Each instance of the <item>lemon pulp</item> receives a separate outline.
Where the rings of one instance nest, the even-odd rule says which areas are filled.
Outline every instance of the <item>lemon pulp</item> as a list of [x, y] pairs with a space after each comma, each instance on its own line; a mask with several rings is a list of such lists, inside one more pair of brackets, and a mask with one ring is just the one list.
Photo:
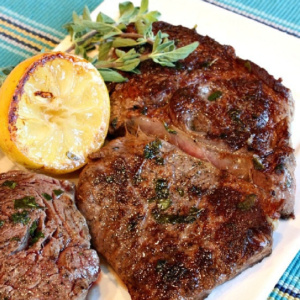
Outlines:
[[[10, 136], [10, 140], [22, 155], [17, 155], [15, 150], [12, 158], [21, 164], [23, 155], [32, 162], [32, 166], [60, 173], [69, 172], [79, 168], [86, 163], [88, 154], [100, 148], [106, 136], [109, 122], [109, 99], [107, 90], [104, 82], [98, 71], [88, 62], [73, 56], [61, 53], [42, 54], [27, 68], [25, 73], [20, 79], [13, 95], [8, 113], [7, 123]], [[5, 91], [0, 101], [5, 101]], [[11, 73], [11, 80], [16, 80]]]

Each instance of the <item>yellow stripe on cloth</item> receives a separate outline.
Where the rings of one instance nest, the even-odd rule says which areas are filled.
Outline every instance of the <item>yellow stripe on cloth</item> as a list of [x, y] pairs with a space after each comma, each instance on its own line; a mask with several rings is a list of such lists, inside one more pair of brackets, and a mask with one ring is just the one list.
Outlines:
[[[35, 40], [44, 44], [45, 44], [51, 48], [55, 47], [57, 45], [52, 42], [45, 39], [37, 35], [35, 35], [30, 32], [20, 28], [5, 21], [1, 20], [0, 21], [0, 25], [4, 25], [4, 26], [22, 34], [26, 36], [28, 36]], [[39, 47], [41, 47], [40, 45]]]
[[[41, 45], [23, 37], [14, 33], [13, 32], [8, 30], [4, 28], [0, 28], [0, 33], [2, 32], [6, 34], [8, 36], [10, 36], [16, 40], [17, 40], [21, 43], [24, 43], [28, 45], [29, 46], [31, 46], [38, 51], [44, 48], [45, 48], [46, 51], [51, 50], [51, 48], [46, 48]], [[0, 24], [4, 25], [2, 20], [1, 22], [0, 20]]]
[[[300, 299], [298, 297], [296, 298], [288, 293], [285, 293], [281, 291], [277, 288], [276, 288], [272, 291], [274, 292], [285, 300], [296, 300]], [[275, 300], [276, 298], [272, 296], [273, 297], [269, 297], [268, 300]]]

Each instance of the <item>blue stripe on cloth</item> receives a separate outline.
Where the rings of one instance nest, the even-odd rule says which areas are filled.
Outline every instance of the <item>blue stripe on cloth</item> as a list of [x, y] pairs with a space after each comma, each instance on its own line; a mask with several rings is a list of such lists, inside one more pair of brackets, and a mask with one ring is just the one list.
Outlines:
[[300, 1], [291, 0], [279, 1], [272, 1], [250, 0], [202, 0], [204, 1], [221, 7], [239, 14], [255, 20], [279, 30], [295, 36], [300, 38]]
[[72, 12], [75, 11], [81, 15], [84, 7], [86, 4], [92, 12], [103, 0], [83, 0], [63, 1], [51, 0], [47, 1], [41, 0], [30, 0], [26, 1], [20, 0], [1, 0], [0, 3], [0, 67], [11, 65], [15, 65], [26, 58], [38, 52], [42, 49], [51, 49], [63, 39], [68, 33], [62, 26], [72, 20]]
[[300, 251], [299, 251], [278, 282], [271, 293], [268, 298], [268, 300], [299, 300], [300, 298]]

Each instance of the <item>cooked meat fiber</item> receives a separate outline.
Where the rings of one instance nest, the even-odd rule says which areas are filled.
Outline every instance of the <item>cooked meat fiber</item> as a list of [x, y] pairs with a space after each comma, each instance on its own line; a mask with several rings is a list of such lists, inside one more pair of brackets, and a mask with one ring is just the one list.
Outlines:
[[269, 218], [278, 208], [274, 206], [271, 212], [268, 198], [260, 189], [245, 181], [237, 179], [225, 171], [221, 171], [209, 163], [188, 155], [169, 143], [158, 139], [143, 137], [128, 136], [114, 140], [92, 156], [96, 161], [87, 165], [80, 175], [77, 191], [77, 205], [87, 220], [95, 248], [103, 255], [125, 283], [133, 300], [157, 299], [162, 300], [185, 299], [204, 299], [213, 288], [232, 278], [246, 268], [256, 263], [271, 253], [272, 239], [272, 225]]
[[177, 63], [175, 68], [162, 67], [150, 61], [146, 61], [141, 64], [141, 74], [126, 75], [129, 79], [126, 83], [110, 85], [111, 113], [111, 121], [110, 134], [117, 136], [124, 130], [126, 123], [133, 127], [139, 127], [145, 132], [164, 138], [168, 134], [162, 125], [164, 121], [166, 127], [178, 133], [175, 139], [171, 136], [167, 139], [191, 155], [209, 161], [221, 170], [227, 170], [234, 175], [256, 184], [272, 196], [272, 202], [284, 203], [280, 210], [283, 217], [293, 216], [295, 185], [294, 173], [295, 165], [293, 150], [290, 145], [289, 129], [294, 107], [290, 91], [282, 85], [280, 80], [276, 80], [263, 69], [249, 61], [237, 58], [232, 47], [221, 45], [209, 37], [200, 35], [194, 30], [179, 26], [175, 26], [162, 22], [153, 24], [154, 33], [160, 30], [169, 34], [171, 40], [175, 38], [178, 48], [194, 41], [200, 42], [198, 48], [186, 59]]
[[1, 264], [0, 271], [0, 298], [17, 300], [26, 299], [85, 299], [89, 287], [97, 278], [99, 271], [99, 260], [96, 251], [90, 249], [90, 237], [85, 219], [77, 209], [74, 203], [74, 186], [66, 181], [59, 181], [43, 175], [39, 175], [21, 171], [11, 171], [11, 172], [0, 174], [0, 257]]

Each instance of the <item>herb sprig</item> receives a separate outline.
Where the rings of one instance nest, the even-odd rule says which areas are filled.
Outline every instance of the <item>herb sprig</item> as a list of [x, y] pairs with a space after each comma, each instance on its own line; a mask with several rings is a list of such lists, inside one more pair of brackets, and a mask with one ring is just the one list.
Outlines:
[[[141, 0], [141, 7], [136, 7], [130, 2], [124, 2], [119, 4], [119, 17], [118, 22], [100, 11], [95, 21], [92, 20], [89, 9], [85, 7], [81, 16], [73, 11], [73, 21], [64, 25], [71, 37], [73, 44], [64, 52], [70, 52], [74, 50], [75, 54], [79, 55], [92, 62], [99, 71], [106, 82], [123, 82], [127, 80], [119, 71], [128, 72], [139, 73], [138, 65], [145, 60], [153, 60], [154, 62], [167, 67], [175, 67], [175, 63], [179, 60], [184, 59], [192, 53], [200, 43], [195, 42], [176, 49], [175, 41], [168, 39], [168, 34], [160, 31], [155, 35], [152, 30], [152, 24], [157, 21], [160, 16], [159, 11], [148, 11], [148, 0]], [[13, 68], [11, 66], [0, 69], [0, 87]], [[136, 32], [125, 32], [130, 23], [134, 24]], [[148, 53], [144, 53], [144, 45], [149, 45], [152, 50]], [[94, 50], [96, 50], [97, 55], [94, 55]]]
[[14, 67], [15, 66], [9, 66], [1, 68], [0, 69], [0, 88], [4, 82], [6, 78], [10, 73]]
[[[139, 73], [138, 65], [145, 60], [153, 60], [154, 62], [167, 67], [174, 67], [176, 61], [186, 58], [191, 53], [196, 49], [199, 43], [195, 42], [180, 48], [176, 48], [175, 41], [168, 39], [168, 34], [159, 31], [155, 36], [152, 30], [152, 26], [153, 22], [158, 21], [160, 14], [158, 11], [148, 11], [148, 0], [142, 0], [140, 7], [136, 7], [130, 2], [119, 3], [119, 12], [120, 16], [117, 22], [108, 16], [100, 12], [97, 17], [96, 21], [92, 21], [89, 10], [85, 7], [81, 16], [73, 12], [73, 22], [69, 23], [64, 26], [68, 31], [74, 44], [65, 52], [70, 52], [74, 50], [76, 55], [80, 55], [93, 63], [106, 81], [122, 82], [127, 80], [117, 71]], [[136, 30], [137, 31], [133, 33], [125, 31], [130, 23], [134, 23]], [[150, 45], [152, 50], [148, 53], [143, 53], [142, 49], [144, 45]], [[91, 51], [97, 49], [97, 55], [94, 57]]]

